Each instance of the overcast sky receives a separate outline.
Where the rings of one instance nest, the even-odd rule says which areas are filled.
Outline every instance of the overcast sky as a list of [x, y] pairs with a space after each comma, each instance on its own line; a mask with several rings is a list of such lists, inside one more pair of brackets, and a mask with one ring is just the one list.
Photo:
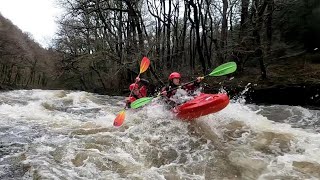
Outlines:
[[38, 42], [45, 47], [47, 47], [50, 41], [54, 35], [57, 30], [57, 26], [55, 22], [57, 18], [61, 13], [61, 12], [55, 2], [55, 0], [0, 0], [0, 12], [3, 16], [11, 21], [15, 25], [19, 27], [22, 31], [31, 33], [34, 39]]

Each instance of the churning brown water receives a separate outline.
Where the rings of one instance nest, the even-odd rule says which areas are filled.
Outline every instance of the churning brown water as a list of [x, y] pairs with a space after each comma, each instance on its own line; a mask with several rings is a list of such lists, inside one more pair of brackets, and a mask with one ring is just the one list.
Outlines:
[[275, 105], [271, 106], [261, 106], [244, 104], [239, 101], [232, 102], [222, 111], [198, 119], [191, 123], [179, 121], [168, 111], [158, 104], [154, 103], [138, 110], [126, 110], [126, 118], [123, 126], [119, 128], [113, 127], [113, 121], [116, 115], [123, 107], [123, 97], [111, 97], [82, 92], [68, 91], [23, 90], [4, 92], [0, 93], [0, 179], [101, 179], [166, 180], [245, 179], [320, 179], [320, 131], [319, 111], [311, 110], [300, 107]]

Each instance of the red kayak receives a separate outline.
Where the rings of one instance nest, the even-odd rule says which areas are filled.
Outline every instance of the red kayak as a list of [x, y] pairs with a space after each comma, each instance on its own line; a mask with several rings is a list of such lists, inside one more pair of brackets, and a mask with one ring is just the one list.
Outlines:
[[204, 116], [213, 113], [217, 112], [225, 108], [229, 103], [229, 98], [227, 94], [207, 94], [201, 93], [200, 95], [191, 100], [186, 102], [186, 103], [179, 105], [176, 109], [175, 107], [175, 112], [177, 112], [177, 117], [184, 120], [188, 120], [190, 121], [201, 116]]

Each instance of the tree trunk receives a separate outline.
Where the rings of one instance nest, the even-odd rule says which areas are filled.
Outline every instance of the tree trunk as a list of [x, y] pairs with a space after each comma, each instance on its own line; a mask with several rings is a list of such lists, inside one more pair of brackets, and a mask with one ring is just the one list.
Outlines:
[[184, 20], [183, 23], [182, 35], [180, 39], [181, 39], [180, 51], [183, 52], [183, 61], [185, 65], [187, 62], [187, 58], [185, 58], [189, 55], [187, 55], [187, 51], [185, 51], [185, 44], [187, 29], [187, 22], [189, 15], [189, 11], [187, 9], [187, 4], [185, 3], [186, 8], [185, 11], [183, 19]]
[[[133, 42], [137, 41], [135, 40], [138, 36], [138, 44], [135, 43], [135, 50], [136, 49], [141, 52], [141, 50], [144, 50], [144, 43], [143, 32], [141, 26], [139, 15], [137, 14], [141, 13], [137, 11], [139, 10], [134, 9], [134, 2], [129, 0], [125, 0], [126, 4], [128, 7], [128, 16], [131, 17], [132, 30], [134, 34]], [[136, 46], [137, 44], [138, 46], [137, 48]]]
[[171, 36], [170, 38], [171, 34], [171, 0], [169, 0], [168, 3], [168, 8], [169, 6], [167, 18], [166, 35], [166, 49], [167, 53], [166, 54], [167, 68], [171, 68], [172, 67], [171, 56]]
[[228, 0], [223, 0], [223, 6], [222, 19], [221, 34], [220, 49], [222, 53], [221, 56], [220, 63], [223, 63], [225, 58], [224, 59], [224, 55], [222, 55], [222, 54], [226, 54], [226, 50], [225, 48], [227, 44], [227, 30], [228, 32], [227, 25], [228, 27], [227, 20], [227, 14], [228, 4]]
[[239, 37], [240, 41], [241, 41], [241, 39], [247, 34], [245, 33], [247, 29], [248, 19], [248, 14], [249, 0], [242, 0], [241, 5], [241, 12], [240, 29], [240, 39]]
[[266, 79], [267, 77], [266, 69], [264, 64], [263, 55], [263, 51], [261, 45], [261, 40], [260, 31], [262, 27], [263, 13], [266, 7], [266, 1], [264, 1], [259, 7], [259, 3], [258, 0], [254, 0], [253, 5], [254, 3], [253, 11], [252, 9], [253, 14], [252, 18], [252, 23], [254, 27], [253, 32], [253, 36], [255, 39], [255, 43], [257, 48], [255, 51], [256, 57], [258, 58], [260, 66], [261, 72], [261, 77], [262, 79]]
[[[161, 37], [160, 35], [160, 37], [162, 41], [162, 53], [161, 51], [163, 66], [165, 62], [166, 64], [166, 47], [165, 49], [166, 45], [166, 39], [164, 38], [166, 33], [166, 28], [163, 27], [162, 30], [162, 34], [163, 33]], [[165, 14], [166, 9], [165, 2], [164, 0], [161, 0], [161, 7], [163, 7], [163, 13], [162, 11], [163, 17], [164, 21], [166, 19]], [[163, 25], [164, 27], [165, 23], [163, 23]]]
[[[119, 13], [119, 18], [118, 35], [118, 42], [117, 46], [119, 47], [118, 49], [118, 53], [119, 61], [122, 62], [123, 62], [123, 37], [122, 39], [123, 33], [123, 13], [121, 10]], [[123, 9], [123, 6], [122, 1], [119, 1], [119, 5], [118, 3], [120, 9]]]
[[[200, 12], [201, 25], [203, 29], [202, 38], [202, 46], [204, 46], [204, 58], [205, 58], [209, 69], [213, 68], [212, 67], [211, 58], [211, 50], [209, 46], [208, 45], [208, 32], [211, 32], [207, 30], [206, 25], [208, 21], [208, 17], [211, 18], [210, 10], [208, 2], [206, 0], [206, 7], [207, 7], [205, 12], [205, 16], [204, 17], [201, 11]], [[205, 74], [207, 74], [206, 72]]]
[[96, 72], [99, 78], [99, 80], [103, 87], [106, 92], [107, 90], [107, 89], [102, 76], [100, 72], [95, 66], [95, 64], [92, 64], [90, 67], [92, 70]]
[[274, 6], [274, 0], [268, 0], [267, 11], [266, 27], [267, 41], [267, 47], [266, 52], [267, 50], [267, 55], [270, 55], [271, 48], [272, 42], [272, 17]]
[[201, 42], [200, 31], [200, 24], [198, 8], [196, 4], [191, 0], [190, 3], [190, 4], [193, 8], [194, 22], [195, 26], [196, 40], [196, 46], [197, 52], [199, 56], [199, 60], [201, 64], [203, 73], [206, 73], [206, 66], [202, 50]]

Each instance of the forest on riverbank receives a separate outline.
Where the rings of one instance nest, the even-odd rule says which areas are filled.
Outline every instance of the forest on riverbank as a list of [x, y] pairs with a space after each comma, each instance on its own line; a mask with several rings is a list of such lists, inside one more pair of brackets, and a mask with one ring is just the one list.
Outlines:
[[[91, 1], [69, 0], [56, 0], [57, 4], [64, 8], [65, 12], [59, 20], [59, 31], [54, 39], [50, 48], [45, 49], [33, 41], [32, 37], [15, 26], [7, 19], [0, 15], [0, 88], [5, 89], [28, 89], [32, 88], [81, 90], [103, 94], [126, 95], [129, 84], [133, 82], [139, 70], [139, 64], [143, 56], [147, 56], [151, 61], [151, 65], [147, 72], [142, 75], [156, 86], [161, 86], [166, 83], [168, 74], [173, 71], [181, 72], [186, 82], [197, 76], [206, 74], [220, 64], [230, 61], [235, 61], [238, 66], [238, 71], [231, 76], [205, 79], [206, 91], [216, 91], [223, 86], [236, 96], [246, 87], [250, 87], [250, 100], [263, 102], [270, 101], [271, 97], [284, 99], [284, 103], [299, 104], [320, 105], [318, 92], [320, 88], [319, 76], [320, 72], [320, 10], [320, 4], [318, 0], [224, 0], [217, 1], [209, 0], [173, 0], [161, 1], [155, 0]], [[291, 102], [294, 96], [297, 101]]]

